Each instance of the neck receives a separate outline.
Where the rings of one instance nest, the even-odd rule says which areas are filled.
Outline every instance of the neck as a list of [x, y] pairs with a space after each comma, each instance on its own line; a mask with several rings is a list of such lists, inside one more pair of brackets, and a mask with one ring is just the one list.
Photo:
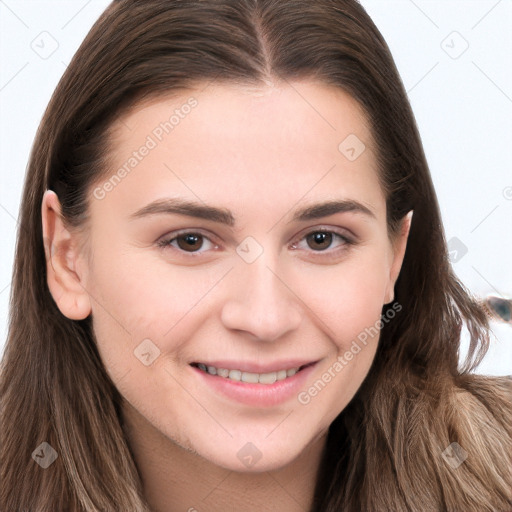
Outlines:
[[189, 451], [163, 435], [132, 407], [126, 402], [123, 407], [124, 430], [135, 459], [142, 482], [145, 497], [153, 512], [173, 512], [177, 511], [192, 512], [224, 512], [232, 509], [235, 502], [237, 510], [248, 512], [278, 510], [288, 512], [304, 512], [311, 508], [319, 466], [327, 437], [326, 431], [306, 447], [297, 458], [284, 467], [264, 472], [235, 472], [216, 465], [205, 459], [193, 451]]

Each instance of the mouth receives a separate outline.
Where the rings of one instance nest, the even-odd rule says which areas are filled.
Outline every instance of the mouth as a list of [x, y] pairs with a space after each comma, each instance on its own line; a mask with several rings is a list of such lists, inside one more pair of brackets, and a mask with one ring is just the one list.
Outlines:
[[294, 359], [277, 361], [268, 364], [252, 361], [235, 360], [197, 361], [189, 365], [199, 379], [197, 384], [207, 390], [228, 399], [232, 403], [242, 404], [249, 407], [268, 408], [277, 407], [294, 399], [300, 391], [306, 387], [321, 360], [309, 361]]
[[314, 365], [316, 361], [298, 366], [280, 369], [276, 371], [262, 373], [258, 373], [243, 371], [239, 369], [231, 369], [219, 367], [199, 362], [192, 362], [191, 366], [199, 369], [205, 373], [223, 379], [250, 384], [256, 384], [271, 385], [278, 381], [284, 381], [294, 376], [308, 367]]

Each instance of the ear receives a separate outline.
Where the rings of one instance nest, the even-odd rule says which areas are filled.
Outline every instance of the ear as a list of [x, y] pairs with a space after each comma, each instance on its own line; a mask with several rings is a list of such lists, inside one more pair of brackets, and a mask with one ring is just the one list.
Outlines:
[[62, 219], [60, 202], [54, 191], [46, 190], [42, 200], [42, 228], [46, 259], [47, 281], [52, 296], [61, 312], [67, 317], [73, 320], [79, 320], [87, 318], [91, 311], [91, 304], [89, 295], [82, 284], [81, 279], [77, 271], [77, 263], [79, 255], [77, 235], [73, 235], [65, 226]]
[[393, 260], [391, 265], [388, 285], [386, 289], [386, 302], [383, 304], [388, 304], [394, 300], [394, 287], [399, 275], [405, 254], [410, 227], [412, 222], [413, 210], [411, 210], [402, 220], [400, 231], [396, 238], [393, 242], [392, 247]]

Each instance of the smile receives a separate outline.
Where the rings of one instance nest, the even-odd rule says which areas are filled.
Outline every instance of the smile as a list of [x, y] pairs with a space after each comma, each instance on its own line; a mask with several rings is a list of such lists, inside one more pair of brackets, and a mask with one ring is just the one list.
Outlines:
[[297, 360], [291, 360], [262, 364], [252, 361], [208, 361], [209, 364], [196, 362], [190, 363], [190, 367], [199, 380], [199, 385], [204, 387], [204, 389], [226, 398], [231, 402], [239, 403], [252, 407], [276, 407], [297, 398], [298, 393], [305, 388], [319, 361], [308, 362]]
[[277, 381], [285, 380], [293, 376], [304, 368], [314, 363], [311, 363], [297, 367], [289, 368], [267, 373], [255, 373], [242, 371], [238, 369], [233, 369], [219, 368], [201, 363], [194, 363], [191, 365], [198, 368], [204, 372], [212, 375], [238, 382], [243, 382], [253, 384], [264, 384], [269, 385], [273, 384]]

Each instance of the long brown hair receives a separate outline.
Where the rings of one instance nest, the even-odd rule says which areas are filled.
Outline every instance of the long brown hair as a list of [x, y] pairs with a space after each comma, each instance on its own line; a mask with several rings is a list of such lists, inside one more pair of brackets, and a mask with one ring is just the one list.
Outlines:
[[[382, 328], [377, 352], [369, 374], [352, 400], [331, 425], [317, 481], [312, 511], [490, 511], [511, 509], [512, 425], [510, 379], [480, 376], [472, 373], [490, 344], [488, 318], [476, 299], [458, 280], [451, 269], [438, 203], [412, 110], [387, 44], [361, 5], [354, 0], [114, 0], [90, 30], [60, 81], [42, 119], [31, 153], [22, 198], [11, 294], [9, 328], [0, 374], [0, 510], [5, 511], [87, 511], [148, 512], [138, 472], [120, 420], [120, 395], [107, 374], [95, 346], [90, 317], [81, 321], [68, 320], [58, 309], [47, 287], [41, 213], [41, 200], [47, 187], [58, 194], [66, 223], [79, 228], [87, 218], [91, 186], [108, 173], [109, 126], [141, 98], [163, 94], [211, 81], [252, 85], [312, 78], [342, 89], [358, 100], [371, 126], [377, 154], [380, 180], [386, 195], [388, 232], [394, 234], [407, 211], [414, 210], [408, 245], [393, 301], [382, 309], [385, 316], [398, 302], [402, 310]], [[47, 470], [34, 462], [32, 454], [45, 441], [59, 456]], [[455, 442], [469, 455], [456, 469], [441, 454]], [[457, 367], [462, 326], [467, 326], [472, 345], [462, 369]]]

